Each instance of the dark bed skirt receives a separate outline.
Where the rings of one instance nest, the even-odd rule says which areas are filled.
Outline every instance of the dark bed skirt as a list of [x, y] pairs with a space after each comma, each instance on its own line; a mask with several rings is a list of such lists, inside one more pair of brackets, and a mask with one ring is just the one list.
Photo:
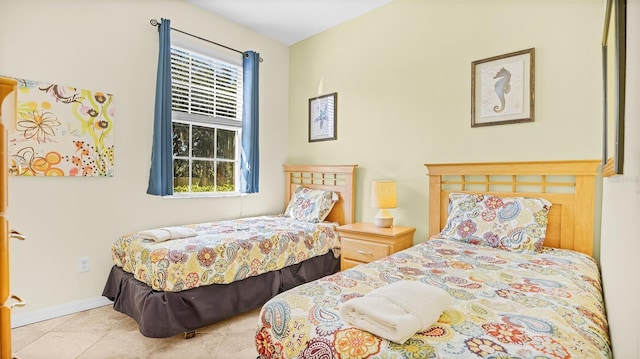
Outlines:
[[164, 292], [152, 290], [149, 286], [135, 279], [132, 274], [125, 272], [119, 267], [113, 266], [104, 288], [102, 295], [113, 301], [113, 308], [131, 317], [138, 323], [141, 334], [147, 337], [156, 338], [170, 337], [185, 332], [189, 332], [244, 312], [257, 308], [276, 295], [301, 284], [338, 272], [340, 268], [340, 260], [331, 252], [282, 269], [228, 284], [199, 287], [179, 292]]

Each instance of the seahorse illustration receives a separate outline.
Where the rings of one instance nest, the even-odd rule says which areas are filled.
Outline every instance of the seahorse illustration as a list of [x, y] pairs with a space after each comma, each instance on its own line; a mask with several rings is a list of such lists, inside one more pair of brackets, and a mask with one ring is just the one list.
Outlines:
[[503, 67], [498, 71], [494, 77], [494, 79], [498, 78], [494, 85], [496, 93], [501, 102], [500, 106], [494, 106], [493, 109], [496, 112], [502, 112], [505, 108], [505, 94], [510, 93], [510, 83], [511, 73]]

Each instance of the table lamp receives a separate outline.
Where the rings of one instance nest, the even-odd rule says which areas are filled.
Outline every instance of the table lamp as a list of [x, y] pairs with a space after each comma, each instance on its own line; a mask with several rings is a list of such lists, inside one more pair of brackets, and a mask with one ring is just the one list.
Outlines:
[[397, 197], [396, 194], [396, 181], [373, 181], [371, 188], [371, 207], [380, 209], [374, 218], [374, 223], [376, 227], [385, 228], [391, 227], [393, 224], [393, 218], [387, 209], [396, 208]]

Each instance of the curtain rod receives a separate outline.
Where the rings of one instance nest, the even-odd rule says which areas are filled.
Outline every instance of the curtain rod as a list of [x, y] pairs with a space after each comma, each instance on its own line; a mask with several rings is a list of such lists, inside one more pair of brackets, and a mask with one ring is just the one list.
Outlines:
[[[207, 39], [198, 36], [172, 27], [170, 29], [198, 39], [207, 42], [227, 49], [241, 54], [244, 55], [244, 52], [227, 46]], [[151, 19], [149, 23], [153, 26], [159, 26], [160, 22], [156, 19]], [[262, 56], [258, 61], [263, 62]]]

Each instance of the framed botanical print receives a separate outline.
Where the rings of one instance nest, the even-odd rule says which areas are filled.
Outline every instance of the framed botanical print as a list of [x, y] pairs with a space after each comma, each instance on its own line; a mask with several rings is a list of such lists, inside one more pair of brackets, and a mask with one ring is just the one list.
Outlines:
[[332, 93], [308, 99], [309, 101], [309, 142], [332, 140], [337, 140], [337, 93]]

